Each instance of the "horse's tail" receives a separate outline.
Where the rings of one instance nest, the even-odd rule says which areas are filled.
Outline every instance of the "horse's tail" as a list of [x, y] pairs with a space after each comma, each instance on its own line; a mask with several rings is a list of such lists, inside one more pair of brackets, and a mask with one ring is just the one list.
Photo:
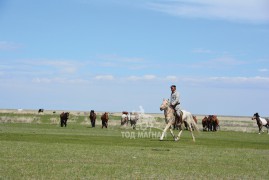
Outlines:
[[198, 132], [199, 132], [199, 129], [196, 122], [195, 121], [192, 115], [190, 116], [191, 122], [191, 124], [194, 130]]

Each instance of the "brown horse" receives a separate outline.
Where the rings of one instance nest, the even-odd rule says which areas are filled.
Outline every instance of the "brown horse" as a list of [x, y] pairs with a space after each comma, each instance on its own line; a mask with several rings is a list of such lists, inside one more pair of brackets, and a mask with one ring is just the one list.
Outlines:
[[196, 124], [197, 124], [198, 121], [196, 116], [194, 115], [193, 114], [193, 118]]
[[206, 115], [202, 120], [203, 131], [217, 131], [219, 128], [220, 130], [219, 121], [216, 115], [210, 115], [207, 117]]
[[209, 117], [211, 128], [210, 130], [213, 131], [217, 131], [218, 128], [219, 130], [219, 121], [216, 115], [209, 115]]
[[255, 119], [257, 123], [259, 130], [259, 134], [262, 132], [260, 131], [264, 132], [262, 129], [262, 128], [264, 125], [267, 129], [268, 135], [269, 133], [269, 119], [261, 118], [259, 114], [257, 113], [255, 113], [252, 118], [253, 121]]
[[108, 124], [109, 116], [108, 117], [108, 112], [106, 112], [101, 116], [102, 124], [102, 129], [103, 127], [107, 128]]
[[91, 123], [92, 127], [95, 127], [96, 117], [96, 112], [95, 114], [94, 110], [91, 110], [89, 118], [90, 118]]
[[208, 118], [206, 115], [202, 120], [203, 131], [208, 131], [208, 126], [209, 128], [208, 123]]

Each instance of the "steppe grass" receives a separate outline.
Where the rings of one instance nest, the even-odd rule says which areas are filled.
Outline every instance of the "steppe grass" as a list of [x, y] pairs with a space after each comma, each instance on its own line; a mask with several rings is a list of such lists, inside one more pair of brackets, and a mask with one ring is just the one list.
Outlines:
[[[137, 134], [139, 131], [128, 128], [123, 128], [119, 126], [111, 126], [107, 129], [103, 129], [99, 126], [92, 128], [88, 125], [84, 125], [76, 123], [71, 123], [65, 128], [61, 128], [58, 124], [34, 123], [0, 123], [0, 179], [268, 179], [269, 143], [269, 135], [265, 134], [234, 132], [201, 132], [196, 135], [196, 143], [192, 142], [190, 134], [187, 130], [183, 132], [181, 140], [177, 142], [173, 141], [171, 136], [168, 134], [164, 141], [160, 142], [157, 137], [134, 137], [127, 138], [123, 136], [126, 133]], [[155, 129], [150, 131], [160, 132], [160, 130]]]

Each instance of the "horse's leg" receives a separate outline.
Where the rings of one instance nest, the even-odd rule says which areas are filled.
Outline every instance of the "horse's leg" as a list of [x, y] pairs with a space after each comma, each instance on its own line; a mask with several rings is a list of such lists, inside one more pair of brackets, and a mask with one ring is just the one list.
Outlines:
[[[191, 125], [191, 123], [185, 122], [187, 123], [187, 127], [188, 127], [190, 132], [192, 136], [193, 141], [195, 142], [195, 139]], [[178, 139], [176, 140], [179, 140], [182, 132], [182, 127], [181, 130], [178, 135]]]
[[190, 128], [190, 130], [193, 140], [194, 143], [195, 141], [195, 139], [192, 128]]
[[168, 127], [169, 129], [172, 124], [173, 123], [169, 122], [164, 129], [160, 138], [161, 142], [163, 139], [165, 134], [168, 129]]
[[172, 136], [174, 139], [175, 140], [176, 139], [174, 133], [173, 134], [173, 129], [171, 125], [169, 129], [170, 129], [170, 132]]
[[176, 138], [175, 137], [175, 141], [178, 141], [179, 140], [181, 135], [183, 131], [182, 127], [182, 123], [179, 127], [179, 132]]

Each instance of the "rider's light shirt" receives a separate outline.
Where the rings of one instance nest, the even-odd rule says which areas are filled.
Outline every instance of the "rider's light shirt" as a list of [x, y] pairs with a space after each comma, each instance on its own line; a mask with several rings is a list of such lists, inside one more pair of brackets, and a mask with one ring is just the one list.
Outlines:
[[171, 93], [170, 102], [171, 105], [174, 106], [179, 105], [180, 104], [179, 93], [176, 91], [173, 92], [175, 93]]

